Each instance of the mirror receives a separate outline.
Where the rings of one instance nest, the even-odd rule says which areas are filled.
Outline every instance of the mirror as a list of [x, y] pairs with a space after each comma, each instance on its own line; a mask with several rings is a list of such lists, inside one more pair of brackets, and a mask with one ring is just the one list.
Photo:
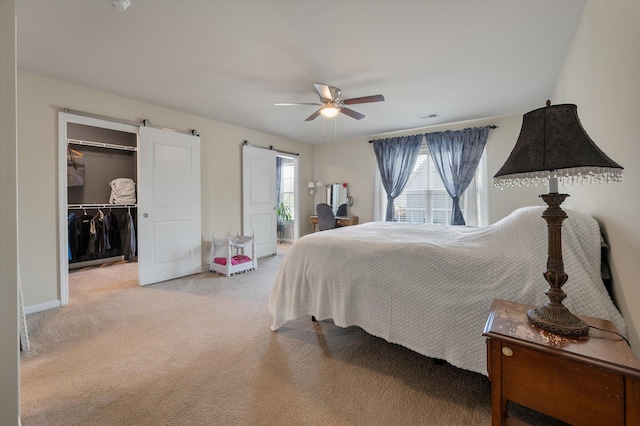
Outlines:
[[347, 216], [347, 183], [336, 183], [334, 184], [328, 184], [326, 187], [326, 202], [331, 208], [335, 216]]

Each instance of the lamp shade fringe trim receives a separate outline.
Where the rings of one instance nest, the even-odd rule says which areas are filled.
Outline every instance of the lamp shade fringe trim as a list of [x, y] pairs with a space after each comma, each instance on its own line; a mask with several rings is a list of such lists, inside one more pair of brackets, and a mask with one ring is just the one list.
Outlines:
[[534, 186], [545, 184], [551, 178], [556, 178], [560, 183], [564, 185], [620, 182], [623, 181], [623, 174], [622, 169], [601, 167], [584, 166], [580, 167], [549, 171], [539, 171], [513, 174], [494, 177], [494, 188]]

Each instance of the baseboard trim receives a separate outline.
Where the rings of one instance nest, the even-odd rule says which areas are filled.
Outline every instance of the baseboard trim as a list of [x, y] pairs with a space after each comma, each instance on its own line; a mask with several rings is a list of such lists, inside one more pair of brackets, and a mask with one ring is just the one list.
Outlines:
[[55, 300], [51, 301], [39, 304], [27, 306], [24, 309], [25, 314], [30, 314], [51, 309], [56, 308], [61, 306], [61, 304], [60, 300]]

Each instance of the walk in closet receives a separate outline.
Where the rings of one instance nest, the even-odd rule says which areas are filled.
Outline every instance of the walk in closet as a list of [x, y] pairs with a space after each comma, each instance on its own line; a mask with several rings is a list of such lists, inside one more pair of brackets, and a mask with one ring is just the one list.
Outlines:
[[[136, 219], [137, 201], [135, 187], [137, 180], [137, 155], [138, 143], [137, 134], [76, 123], [67, 123], [67, 191], [68, 251], [69, 269], [123, 260], [132, 261], [137, 260], [137, 228]], [[123, 185], [127, 190], [123, 191]]]
[[69, 304], [69, 270], [87, 266], [113, 264], [104, 269], [112, 270], [124, 261], [135, 262], [138, 275], [138, 285], [143, 286], [203, 271], [202, 250], [200, 188], [200, 138], [195, 130], [181, 131], [152, 126], [147, 119], [137, 123], [66, 110], [58, 113], [59, 205], [59, 287], [60, 305]]

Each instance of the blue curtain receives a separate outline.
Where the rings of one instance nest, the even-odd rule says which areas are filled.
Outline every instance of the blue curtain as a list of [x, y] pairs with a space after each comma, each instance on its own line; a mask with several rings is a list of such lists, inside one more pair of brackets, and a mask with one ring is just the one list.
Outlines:
[[383, 185], [387, 194], [387, 205], [385, 221], [395, 221], [395, 216], [394, 201], [403, 191], [413, 171], [421, 146], [423, 135], [414, 135], [372, 141]]
[[490, 126], [480, 128], [470, 128], [459, 131], [449, 131], [425, 134], [428, 148], [434, 164], [444, 184], [446, 190], [453, 202], [451, 225], [465, 225], [465, 221], [461, 211], [459, 201], [462, 194], [473, 178], [484, 149]]
[[277, 205], [279, 205], [281, 200], [280, 201], [281, 183], [282, 161], [282, 157], [276, 157], [276, 199]]

